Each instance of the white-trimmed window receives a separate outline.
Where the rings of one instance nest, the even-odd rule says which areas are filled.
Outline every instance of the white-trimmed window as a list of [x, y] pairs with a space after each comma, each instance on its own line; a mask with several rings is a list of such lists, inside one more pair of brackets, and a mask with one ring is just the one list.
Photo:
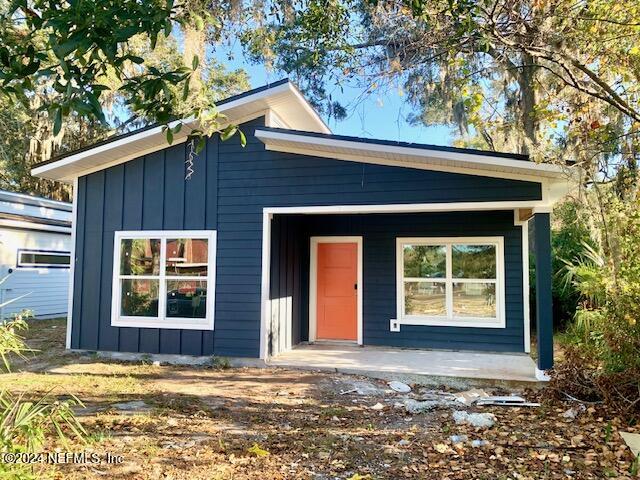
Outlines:
[[472, 237], [468, 238], [397, 238], [397, 291], [398, 319], [400, 324], [501, 328], [505, 327], [503, 237]]
[[23, 249], [19, 249], [17, 253], [18, 255], [16, 267], [21, 268], [70, 268], [70, 252], [66, 251], [41, 250]]
[[112, 326], [182, 329], [212, 330], [214, 321], [216, 231], [115, 231], [114, 248], [112, 316], [111, 322]]

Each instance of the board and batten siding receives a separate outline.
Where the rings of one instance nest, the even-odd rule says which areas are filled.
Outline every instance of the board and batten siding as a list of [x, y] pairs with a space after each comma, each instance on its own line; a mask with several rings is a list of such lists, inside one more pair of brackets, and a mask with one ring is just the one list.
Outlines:
[[[72, 348], [153, 353], [169, 353], [259, 357], [261, 281], [262, 211], [264, 207], [327, 205], [353, 205], [474, 201], [537, 200], [541, 198], [540, 185], [536, 183], [368, 164], [268, 151], [253, 134], [254, 128], [265, 125], [262, 118], [242, 125], [247, 141], [246, 147], [240, 146], [236, 137], [224, 143], [212, 137], [195, 163], [195, 173], [189, 181], [184, 180], [186, 145], [182, 144], [79, 178], [77, 237], [73, 313]], [[215, 331], [192, 331], [110, 327], [113, 232], [119, 230], [182, 229], [217, 229], [217, 254]], [[394, 300], [391, 309], [395, 309], [395, 287], [383, 296]]]
[[[272, 226], [271, 269], [271, 328], [274, 333], [269, 346], [271, 352], [276, 353], [292, 347], [287, 342], [289, 331], [292, 345], [309, 339], [308, 305], [310, 238], [316, 236], [363, 236], [363, 343], [367, 345], [514, 352], [524, 352], [522, 235], [520, 226], [515, 226], [511, 210], [486, 212], [435, 213], [419, 214], [328, 215], [283, 215], [275, 217]], [[396, 317], [396, 237], [454, 237], [499, 236], [504, 238], [506, 328], [484, 328], [402, 325], [399, 332], [390, 332], [389, 320]]]

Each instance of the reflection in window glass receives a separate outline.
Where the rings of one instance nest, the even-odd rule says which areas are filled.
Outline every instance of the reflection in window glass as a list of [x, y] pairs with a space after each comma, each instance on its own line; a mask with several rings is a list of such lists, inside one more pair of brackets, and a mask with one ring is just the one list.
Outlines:
[[121, 315], [128, 316], [157, 317], [158, 313], [159, 285], [159, 280], [137, 279], [121, 279]]
[[454, 316], [464, 317], [492, 318], [496, 317], [496, 285], [493, 283], [479, 283], [473, 282], [457, 283], [453, 282], [453, 310]]
[[160, 263], [160, 249], [161, 241], [158, 239], [121, 239], [120, 258], [120, 275], [159, 275], [160, 271], [159, 265]]
[[405, 315], [446, 316], [446, 287], [444, 282], [411, 281], [407, 281], [404, 286], [404, 293]]
[[452, 272], [453, 278], [492, 279], [496, 279], [496, 249], [495, 245], [452, 245]]
[[410, 278], [444, 278], [446, 274], [446, 246], [417, 245], [404, 245], [404, 276]]
[[167, 317], [194, 318], [206, 318], [207, 281], [203, 280], [167, 280]]
[[66, 253], [62, 254], [58, 254], [41, 252], [20, 252], [18, 266], [70, 266], [70, 254]]
[[167, 239], [166, 244], [166, 276], [207, 276], [208, 247], [206, 239]]

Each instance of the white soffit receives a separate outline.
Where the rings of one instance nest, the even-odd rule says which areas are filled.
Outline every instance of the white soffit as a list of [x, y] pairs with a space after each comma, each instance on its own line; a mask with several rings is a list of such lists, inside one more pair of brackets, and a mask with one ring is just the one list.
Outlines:
[[[169, 147], [163, 126], [156, 126], [121, 138], [117, 138], [51, 162], [33, 168], [31, 172], [34, 176], [67, 182], [71, 182], [73, 178], [142, 156]], [[291, 82], [278, 82], [271, 88], [258, 89], [255, 93], [240, 94], [236, 99], [221, 103], [218, 107], [218, 111], [226, 116], [228, 123], [240, 123], [272, 112], [282, 119], [286, 119], [288, 127], [300, 130], [331, 134], [330, 130], [311, 106]], [[173, 145], [186, 141], [190, 130], [198, 126], [192, 117], [183, 121], [185, 125], [178, 134], [174, 134]], [[175, 121], [168, 124], [173, 127], [180, 121]]]
[[571, 183], [575, 173], [571, 168], [550, 164], [540, 164], [530, 161], [514, 159], [482, 153], [475, 153], [449, 150], [431, 149], [425, 146], [391, 145], [373, 140], [369, 141], [328, 135], [324, 136], [297, 132], [276, 131], [272, 129], [257, 129], [255, 134], [266, 146], [268, 150], [376, 164], [391, 165], [502, 178], [508, 178], [552, 184], [556, 183], [565, 184]]

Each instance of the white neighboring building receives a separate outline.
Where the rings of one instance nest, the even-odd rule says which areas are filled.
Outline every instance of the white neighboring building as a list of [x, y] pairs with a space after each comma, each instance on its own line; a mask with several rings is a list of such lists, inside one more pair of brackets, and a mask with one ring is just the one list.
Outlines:
[[72, 208], [72, 204], [0, 190], [0, 280], [7, 278], [0, 285], [0, 305], [13, 298], [23, 297], [0, 308], [0, 319], [8, 319], [24, 309], [30, 310], [38, 318], [66, 317], [68, 306]]

